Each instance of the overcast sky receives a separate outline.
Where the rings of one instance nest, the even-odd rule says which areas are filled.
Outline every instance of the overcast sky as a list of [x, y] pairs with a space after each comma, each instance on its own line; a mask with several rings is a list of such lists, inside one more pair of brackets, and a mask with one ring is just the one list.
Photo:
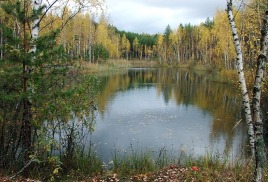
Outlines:
[[106, 0], [108, 15], [109, 22], [121, 30], [129, 31], [139, 33], [148, 33], [152, 34], [157, 33], [163, 33], [168, 23], [171, 27], [173, 29], [177, 28], [180, 23], [184, 24], [189, 23], [194, 24], [198, 24], [205, 21], [207, 17], [212, 18], [215, 13], [217, 9], [225, 9], [226, 5], [226, 0]]

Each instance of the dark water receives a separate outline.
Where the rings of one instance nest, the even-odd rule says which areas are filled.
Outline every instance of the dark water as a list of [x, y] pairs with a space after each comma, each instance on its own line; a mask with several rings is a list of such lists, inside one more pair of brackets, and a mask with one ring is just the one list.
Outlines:
[[99, 77], [101, 81], [101, 93], [98, 99], [99, 112], [96, 118], [95, 130], [91, 138], [96, 147], [97, 154], [106, 162], [111, 161], [111, 156], [115, 150], [122, 152], [127, 151], [132, 147], [143, 150], [158, 151], [164, 148], [167, 151], [175, 155], [179, 155], [182, 152], [192, 155], [201, 155], [207, 152], [214, 153], [230, 158], [240, 157], [241, 153], [239, 151], [245, 142], [246, 136], [246, 129], [243, 122], [234, 128], [235, 124], [241, 119], [241, 112], [240, 99], [235, 88], [227, 85], [210, 81], [213, 76], [203, 72], [192, 72], [188, 70], [174, 69], [131, 69], [127, 71]]
[[[75, 156], [87, 157], [91, 156], [92, 149], [96, 150], [97, 154], [106, 164], [111, 160], [114, 153], [128, 154], [134, 151], [148, 151], [156, 157], [160, 152], [166, 152], [167, 156], [179, 157], [182, 153], [196, 156], [208, 153], [216, 155], [224, 159], [232, 160], [238, 157], [244, 157], [244, 147], [247, 142], [247, 132], [244, 120], [241, 121], [241, 102], [238, 89], [230, 86], [212, 81], [215, 75], [204, 72], [195, 72], [187, 70], [167, 68], [163, 69], [132, 69], [98, 75], [98, 79], [90, 75], [79, 76], [71, 75], [67, 78], [53, 76], [40, 84], [33, 101], [32, 140], [33, 152], [46, 159], [50, 156], [59, 156], [60, 160], [67, 162], [71, 161], [75, 162]], [[23, 145], [22, 137], [23, 127], [22, 119], [23, 113], [21, 98], [12, 96], [2, 103], [0, 110], [0, 131], [1, 135], [0, 146], [0, 166], [17, 166], [18, 161], [23, 161], [22, 149]], [[6, 93], [3, 85], [1, 93]], [[102, 91], [96, 98], [98, 90]], [[54, 89], [42, 89], [50, 87]]]

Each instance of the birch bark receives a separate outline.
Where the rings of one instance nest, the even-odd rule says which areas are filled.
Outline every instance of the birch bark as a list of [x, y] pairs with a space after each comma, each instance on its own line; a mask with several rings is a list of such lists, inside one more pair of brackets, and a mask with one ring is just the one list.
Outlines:
[[[33, 84], [31, 84], [30, 77], [31, 70], [32, 68], [28, 65], [26, 64], [26, 60], [24, 60], [23, 63], [23, 90], [24, 94], [29, 96], [24, 98], [23, 102], [24, 108], [22, 123], [22, 128], [23, 132], [22, 136], [22, 140], [24, 152], [24, 162], [27, 163], [29, 159], [29, 155], [31, 150], [32, 144], [32, 134], [31, 136], [32, 129], [31, 120], [32, 116], [32, 112], [31, 108], [32, 102], [31, 96], [34, 91], [33, 90]], [[30, 49], [28, 53], [34, 54], [36, 51], [36, 39], [38, 38], [39, 28], [39, 16], [36, 14], [34, 21], [33, 20], [31, 39], [30, 45]], [[26, 15], [23, 24], [23, 30], [24, 34], [23, 43], [24, 51], [26, 54], [27, 50], [26, 41]], [[40, 8], [41, 4], [41, 0], [33, 0], [33, 13], [37, 13], [35, 12]], [[28, 171], [26, 169], [25, 173], [26, 177], [28, 175]], [[24, 1], [24, 10], [26, 10], [26, 4]], [[32, 56], [30, 61], [32, 62], [34, 58], [34, 56]], [[29, 95], [26, 93], [30, 93]]]
[[261, 39], [261, 46], [260, 55], [258, 56], [257, 63], [257, 67], [254, 86], [253, 93], [253, 99], [252, 103], [253, 111], [253, 119], [255, 126], [255, 154], [256, 158], [255, 161], [255, 165], [254, 180], [259, 182], [262, 181], [263, 171], [266, 159], [265, 149], [265, 145], [263, 135], [263, 122], [261, 116], [261, 110], [260, 106], [261, 96], [261, 87], [263, 82], [265, 69], [265, 65], [267, 62], [268, 36], [267, 31], [268, 33], [268, 0], [264, 19], [263, 20], [263, 25], [261, 33], [262, 34]]
[[[30, 79], [31, 67], [28, 65], [26, 60], [24, 58], [23, 63], [22, 83], [23, 85], [23, 93], [27, 96], [23, 98], [23, 105], [22, 126], [22, 133], [21, 137], [22, 143], [22, 148], [24, 155], [24, 163], [27, 164], [30, 159], [30, 155], [32, 146], [32, 126], [31, 122], [32, 116], [32, 107], [31, 96], [33, 92], [33, 86], [30, 81]], [[23, 46], [24, 52], [25, 54], [30, 53], [35, 53], [36, 51], [36, 40], [38, 36], [39, 30], [39, 16], [37, 15], [37, 11], [42, 3], [39, 1], [33, 1], [33, 12], [35, 15], [35, 17], [32, 28], [32, 32], [30, 45], [30, 49], [27, 53], [26, 32], [26, 23], [27, 25], [26, 18], [27, 2], [23, 1], [24, 14], [23, 27]], [[29, 173], [28, 169], [24, 171], [24, 175], [28, 177]], [[30, 59], [30, 61], [33, 61], [33, 55]]]
[[[29, 53], [35, 53], [36, 51], [36, 39], [38, 38], [39, 34], [39, 23], [40, 19], [38, 15], [36, 15], [32, 25], [31, 32], [31, 40]], [[33, 13], [37, 12], [41, 6], [42, 0], [33, 0]]]
[[267, 63], [268, 38], [268, 0], [266, 1], [267, 5], [264, 19], [263, 20], [263, 25], [261, 33], [262, 34], [261, 39], [261, 47], [260, 54], [257, 59], [257, 67], [253, 91], [253, 96], [252, 107], [253, 111], [251, 116], [249, 101], [247, 91], [245, 85], [245, 81], [243, 73], [243, 60], [241, 48], [233, 17], [232, 12], [232, 0], [228, 0], [227, 3], [227, 11], [233, 34], [237, 55], [237, 63], [239, 75], [239, 79], [242, 90], [243, 96], [243, 102], [246, 114], [246, 118], [248, 125], [248, 130], [250, 142], [252, 150], [252, 154], [255, 160], [255, 168], [253, 181], [260, 182], [263, 180], [262, 178], [264, 171], [264, 167], [266, 162], [265, 145], [263, 135], [263, 122], [261, 116], [260, 99], [261, 101], [261, 87], [263, 82], [266, 63]]
[[238, 72], [239, 77], [239, 81], [242, 93], [243, 100], [243, 104], [246, 120], [248, 127], [248, 133], [251, 150], [253, 158], [254, 158], [255, 154], [255, 143], [254, 128], [252, 118], [251, 110], [250, 106], [250, 102], [246, 85], [244, 73], [243, 58], [242, 51], [240, 43], [239, 38], [234, 19], [233, 14], [232, 4], [232, 0], [228, 0], [227, 3], [227, 10], [228, 18], [230, 23], [234, 41], [237, 55], [237, 59], [236, 61]]

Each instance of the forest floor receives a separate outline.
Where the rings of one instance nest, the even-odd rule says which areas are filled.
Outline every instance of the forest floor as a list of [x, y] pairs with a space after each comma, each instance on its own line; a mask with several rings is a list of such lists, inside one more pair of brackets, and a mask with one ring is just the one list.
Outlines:
[[[135, 175], [127, 178], [125, 177], [119, 177], [115, 174], [109, 175], [104, 178], [103, 177], [99, 178], [92, 178], [91, 181], [96, 182], [115, 182], [119, 181], [128, 182], [143, 182], [141, 181], [148, 182], [174, 182], [189, 181], [193, 182], [202, 181], [214, 181], [235, 182], [233, 181], [246, 182], [251, 181], [253, 173], [247, 169], [243, 172], [239, 170], [231, 170], [227, 168], [217, 169], [203, 169], [196, 166], [188, 167], [184, 167], [176, 165], [171, 165], [155, 172], [150, 173], [146, 174]], [[267, 175], [263, 177], [267, 179]]]
[[[116, 173], [112, 174], [107, 174], [99, 176], [94, 177], [82, 178], [75, 178], [63, 180], [54, 180], [57, 181], [70, 181], [93, 182], [150, 182], [171, 182], [190, 181], [194, 182], [201, 181], [213, 181], [236, 182], [234, 181], [244, 182], [251, 181], [253, 174], [251, 169], [246, 167], [235, 169], [225, 168], [219, 169], [215, 169], [209, 168], [205, 169], [199, 168], [196, 166], [188, 167], [184, 167], [176, 165], [171, 165], [155, 172], [144, 174], [134, 175], [130, 177], [119, 177]], [[40, 180], [28, 179], [20, 177], [12, 180], [8, 177], [0, 176], [0, 182], [37, 182]], [[266, 172], [264, 177], [264, 181], [268, 180]]]

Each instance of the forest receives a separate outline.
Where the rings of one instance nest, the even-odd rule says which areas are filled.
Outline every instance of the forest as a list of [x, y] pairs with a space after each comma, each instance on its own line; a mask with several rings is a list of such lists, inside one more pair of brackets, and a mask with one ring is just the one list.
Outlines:
[[[198, 25], [187, 24], [183, 25], [178, 22], [178, 27], [171, 27], [167, 24], [164, 32], [152, 35], [143, 33], [127, 32], [123, 30], [119, 30], [108, 22], [104, 11], [100, 16], [99, 20], [95, 20], [94, 16], [86, 12], [79, 12], [74, 16], [72, 11], [65, 7], [60, 15], [50, 11], [44, 15], [43, 19], [40, 23], [40, 35], [46, 35], [52, 30], [54, 31], [62, 29], [56, 39], [56, 43], [62, 47], [63, 54], [69, 60], [77, 60], [79, 59], [91, 62], [99, 62], [103, 60], [114, 59], [126, 59], [131, 60], [135, 59], [146, 60], [153, 60], [157, 61], [161, 64], [200, 64], [210, 68], [234, 69], [235, 51], [232, 36], [230, 28], [227, 15], [225, 10], [218, 10], [212, 19], [208, 18], [205, 22]], [[252, 68], [259, 50], [260, 32], [265, 5], [265, 1], [252, 0], [247, 4], [239, 7], [235, 12], [235, 19], [239, 33], [243, 39], [242, 40], [243, 51], [245, 55], [245, 64], [247, 68]], [[13, 35], [20, 36], [22, 27], [20, 27], [19, 22], [6, 13], [1, 10], [1, 23], [12, 27]], [[9, 39], [5, 39], [3, 29], [1, 32], [1, 59], [5, 58], [7, 49], [3, 45], [7, 43]], [[64, 20], [68, 19], [68, 23], [64, 24]]]
[[[213, 18], [208, 18], [198, 25], [178, 23], [177, 27], [166, 26], [165, 31], [155, 34], [137, 33], [120, 30], [110, 23], [104, 10], [97, 18], [93, 12], [98, 9], [102, 10], [104, 4], [103, 0], [72, 1], [73, 8], [70, 8], [70, 0], [58, 0], [42, 2], [42, 0], [2, 0], [0, 4], [0, 143], [0, 171], [8, 174], [27, 176], [45, 176], [44, 180], [56, 180], [60, 174], [67, 174], [71, 171], [78, 171], [84, 167], [84, 173], [96, 173], [102, 170], [101, 162], [91, 149], [86, 155], [83, 147], [77, 145], [75, 137], [83, 133], [83, 129], [77, 131], [79, 127], [87, 129], [90, 134], [94, 129], [94, 120], [99, 109], [104, 108], [108, 98], [101, 98], [98, 104], [98, 93], [103, 86], [96, 76], [81, 74], [81, 63], [93, 65], [100, 65], [125, 60], [130, 63], [135, 61], [146, 62], [151, 62], [160, 67], [200, 67], [219, 76], [228, 76], [227, 79], [238, 88], [240, 83], [233, 78], [233, 71], [237, 69], [237, 54], [232, 31], [226, 10], [217, 10]], [[267, 7], [267, 2], [263, 0], [248, 0], [248, 2], [242, 1], [233, 7], [234, 18], [244, 56], [244, 68], [246, 75], [247, 86], [253, 90], [254, 71], [257, 66], [256, 61], [261, 53], [262, 44], [261, 40], [263, 23]], [[267, 83], [263, 82], [262, 106], [264, 122], [264, 136], [267, 141], [267, 110], [268, 100]], [[201, 96], [198, 105], [205, 104], [210, 111], [209, 103], [204, 104]], [[62, 135], [61, 141], [53, 140]], [[131, 79], [127, 77], [122, 81], [127, 82]], [[114, 80], [105, 81], [113, 85]], [[79, 126], [75, 125], [76, 121], [81, 122]], [[253, 91], [249, 91], [251, 99]], [[201, 91], [202, 86], [198, 85]], [[225, 115], [217, 110], [221, 115]], [[184, 97], [180, 96], [177, 100]]]
[[[178, 27], [171, 27], [167, 24], [165, 31], [154, 35], [145, 34], [139, 34], [132, 32], [126, 32], [123, 30], [119, 30], [108, 22], [103, 12], [99, 21], [94, 20], [94, 16], [86, 13], [79, 13], [74, 17], [70, 21], [64, 28], [59, 35], [56, 42], [63, 47], [63, 51], [70, 61], [80, 59], [88, 61], [97, 62], [109, 59], [126, 59], [131, 60], [135, 59], [146, 60], [153, 60], [157, 61], [161, 64], [200, 64], [210, 68], [235, 69], [234, 61], [236, 56], [232, 36], [231, 31], [225, 10], [218, 10], [212, 19], [207, 18], [205, 22], [198, 25], [187, 24], [183, 25], [178, 22]], [[245, 64], [247, 68], [252, 68], [259, 50], [259, 44], [261, 24], [265, 6], [265, 1], [252, 1], [235, 11], [235, 19], [239, 33], [243, 39], [242, 40], [243, 51], [245, 55]], [[40, 34], [45, 34], [50, 30], [57, 30], [61, 25], [62, 17], [56, 16], [52, 13], [49, 13], [41, 24]], [[71, 12], [66, 10], [66, 16], [70, 16]]]

